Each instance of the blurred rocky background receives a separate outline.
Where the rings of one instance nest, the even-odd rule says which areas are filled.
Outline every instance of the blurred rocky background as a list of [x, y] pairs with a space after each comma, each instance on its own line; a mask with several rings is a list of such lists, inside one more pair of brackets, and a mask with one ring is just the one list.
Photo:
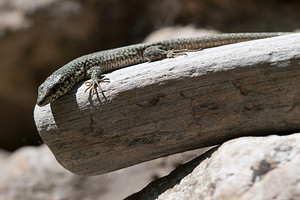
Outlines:
[[[33, 111], [37, 95], [37, 88], [52, 72], [74, 58], [96, 51], [142, 42], [149, 35], [148, 41], [158, 40], [173, 37], [193, 36], [203, 34], [222, 32], [294, 31], [299, 28], [300, 12], [300, 1], [294, 0], [246, 0], [242, 1], [226, 0], [157, 0], [149, 1], [129, 0], [125, 1], [117, 0], [0, 0], [0, 144], [0, 148], [6, 151], [14, 151], [23, 146], [43, 144], [36, 130], [33, 119]], [[9, 157], [17, 156], [22, 149], [19, 149], [16, 155], [7, 153], [1, 157], [1, 162], [11, 162]], [[4, 182], [4, 178], [0, 176], [0, 182]], [[185, 160], [180, 158], [177, 164]], [[153, 172], [154, 176], [161, 173]], [[23, 161], [26, 162], [26, 155]], [[171, 168], [166, 167], [170, 172]]]

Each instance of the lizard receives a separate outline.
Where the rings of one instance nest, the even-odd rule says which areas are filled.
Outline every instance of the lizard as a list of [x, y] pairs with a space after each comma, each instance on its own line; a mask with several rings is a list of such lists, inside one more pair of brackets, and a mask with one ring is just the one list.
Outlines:
[[160, 60], [162, 59], [175, 57], [177, 55], [184, 55], [186, 51], [194, 51], [212, 47], [251, 40], [259, 39], [278, 36], [286, 33], [274, 32], [265, 33], [227, 33], [205, 36], [186, 38], [181, 38], [165, 40], [156, 42], [136, 44], [97, 52], [85, 55], [75, 59], [66, 64], [57, 70], [52, 74], [39, 86], [38, 91], [37, 105], [44, 106], [54, 101], [65, 94], [78, 82], [91, 78], [91, 81], [86, 81], [85, 83], [88, 87], [85, 91], [90, 90], [90, 95], [97, 93], [97, 86], [105, 99], [106, 97], [99, 84], [101, 82], [109, 82], [108, 78], [102, 78], [102, 74], [121, 68], [144, 62]]

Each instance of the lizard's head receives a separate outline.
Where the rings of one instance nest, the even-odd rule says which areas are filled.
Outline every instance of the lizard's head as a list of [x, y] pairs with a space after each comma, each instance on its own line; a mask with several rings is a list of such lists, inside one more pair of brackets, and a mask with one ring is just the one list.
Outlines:
[[44, 106], [52, 102], [56, 99], [63, 95], [68, 91], [71, 86], [69, 84], [70, 81], [69, 81], [67, 76], [63, 76], [59, 73], [55, 73], [55, 72], [45, 80], [45, 82], [40, 85], [38, 89], [38, 93], [37, 104], [40, 106]]

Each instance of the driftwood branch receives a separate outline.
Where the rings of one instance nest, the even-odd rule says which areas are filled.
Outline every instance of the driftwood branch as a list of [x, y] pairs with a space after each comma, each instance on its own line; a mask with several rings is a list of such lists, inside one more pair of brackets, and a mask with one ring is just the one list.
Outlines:
[[43, 107], [36, 106], [34, 113], [35, 121], [40, 135], [62, 165], [73, 173], [81, 175], [95, 175], [105, 173], [156, 158], [188, 150], [217, 144], [236, 137], [252, 135], [290, 133], [300, 130], [300, 34], [292, 34], [278, 37], [246, 42], [207, 49], [171, 59], [141, 64], [114, 71], [106, 76], [112, 82], [101, 84], [108, 99], [105, 101], [101, 95], [90, 98], [88, 93], [84, 93], [86, 87], [82, 82], [78, 84], [69, 93], [50, 105]]

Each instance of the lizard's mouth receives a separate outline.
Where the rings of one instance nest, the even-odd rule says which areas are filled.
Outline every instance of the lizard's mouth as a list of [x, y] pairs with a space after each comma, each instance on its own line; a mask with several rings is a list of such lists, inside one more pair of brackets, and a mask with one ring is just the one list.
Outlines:
[[[52, 102], [66, 93], [69, 89], [73, 87], [73, 84], [65, 84], [64, 81], [60, 80], [53, 83], [53, 75], [52, 77], [51, 75], [44, 83], [39, 86], [38, 91], [37, 105], [42, 106], [44, 106]], [[57, 77], [58, 76], [54, 76], [55, 77]]]
[[42, 106], [44, 106], [58, 98], [58, 97], [62, 95], [58, 95], [63, 91], [61, 91], [64, 85], [63, 80], [61, 80], [62, 76], [60, 75], [53, 74], [50, 76], [39, 86], [38, 91], [37, 105]]
[[37, 105], [42, 106], [44, 106], [51, 102], [51, 96], [50, 94], [51, 88], [47, 87], [47, 81], [44, 82], [44, 83], [39, 86], [38, 90]]
[[39, 99], [39, 96], [37, 100], [37, 105], [42, 107], [43, 106], [47, 105], [48, 103], [49, 102]]

